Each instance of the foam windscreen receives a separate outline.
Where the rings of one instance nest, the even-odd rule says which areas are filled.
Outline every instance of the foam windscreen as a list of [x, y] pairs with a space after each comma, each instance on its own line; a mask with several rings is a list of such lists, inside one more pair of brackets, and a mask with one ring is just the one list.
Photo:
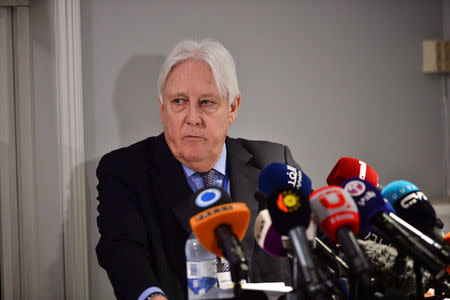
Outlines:
[[254, 230], [254, 235], [257, 242], [260, 247], [268, 253], [275, 256], [286, 257], [287, 255], [286, 251], [283, 246], [282, 240], [282, 236], [273, 227], [269, 212], [267, 209], [265, 209], [260, 211], [255, 221]]
[[389, 184], [383, 189], [381, 193], [393, 206], [398, 216], [421, 231], [427, 234], [432, 234], [435, 228], [439, 226], [436, 212], [432, 206], [428, 201], [424, 193], [414, 184], [405, 180], [397, 180]]
[[298, 226], [302, 226], [306, 229], [310, 223], [311, 211], [308, 199], [308, 195], [302, 193], [297, 189], [289, 185], [284, 185], [273, 190], [268, 197], [268, 209], [275, 229], [282, 235], [287, 235], [290, 230]]
[[309, 198], [311, 209], [318, 221], [321, 229], [325, 232], [330, 239], [338, 244], [338, 240], [335, 233], [342, 227], [349, 227], [355, 235], [358, 233], [359, 227], [359, 216], [357, 207], [351, 195], [340, 186], [326, 186], [314, 191]]
[[390, 183], [384, 187], [381, 193], [383, 197], [384, 197], [393, 205], [394, 205], [403, 198], [410, 193], [420, 191], [420, 190], [417, 186], [410, 182], [405, 180], [397, 180]]
[[194, 233], [203, 247], [217, 256], [224, 257], [222, 250], [219, 247], [215, 231], [220, 225], [229, 225], [233, 234], [240, 240], [243, 238], [247, 229], [250, 218], [250, 211], [245, 203], [239, 202], [235, 202], [231, 203], [227, 203], [214, 206], [207, 209], [191, 217], [190, 222], [191, 227]]
[[311, 194], [311, 181], [309, 177], [301, 171], [291, 166], [281, 163], [271, 163], [262, 169], [259, 176], [259, 180], [258, 184], [259, 190], [263, 192], [268, 195], [275, 189], [281, 186], [289, 185], [307, 195]]
[[369, 222], [373, 215], [380, 211], [384, 212], [389, 213], [386, 203], [384, 199], [381, 195], [379, 191], [370, 183], [357, 177], [353, 177], [344, 182], [341, 186], [352, 196], [358, 208], [360, 220], [360, 232], [375, 232], [373, 228], [370, 226]]
[[376, 187], [378, 184], [378, 175], [373, 168], [366, 163], [362, 161], [355, 158], [347, 157], [341, 157], [335, 165], [330, 173], [327, 178], [328, 185], [340, 185], [344, 182], [350, 178], [355, 177], [362, 179], [367, 181]]

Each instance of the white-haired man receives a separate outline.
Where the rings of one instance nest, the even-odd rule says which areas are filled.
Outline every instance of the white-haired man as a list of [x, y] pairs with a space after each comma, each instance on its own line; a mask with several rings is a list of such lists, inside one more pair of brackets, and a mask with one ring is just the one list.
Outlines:
[[[235, 201], [246, 202], [252, 214], [249, 228], [253, 228], [255, 217], [262, 208], [252, 196], [256, 190], [259, 172], [265, 165], [276, 161], [298, 166], [293, 160], [288, 147], [275, 143], [237, 139], [227, 137], [228, 128], [236, 118], [241, 100], [233, 57], [219, 42], [211, 40], [194, 41], [186, 40], [178, 43], [163, 63], [158, 81], [160, 114], [164, 132], [158, 136], [150, 137], [131, 146], [113, 151], [102, 158], [97, 169], [98, 185], [99, 214], [97, 221], [101, 237], [96, 249], [99, 263], [107, 272], [118, 299], [187, 299], [186, 266], [184, 245], [191, 232], [188, 219], [199, 210], [188, 199], [193, 192], [203, 187], [202, 173], [212, 172], [213, 183], [226, 189]], [[250, 266], [249, 277], [250, 282], [283, 281], [290, 283], [289, 264], [286, 259], [273, 257], [258, 248], [249, 229], [242, 242]]]

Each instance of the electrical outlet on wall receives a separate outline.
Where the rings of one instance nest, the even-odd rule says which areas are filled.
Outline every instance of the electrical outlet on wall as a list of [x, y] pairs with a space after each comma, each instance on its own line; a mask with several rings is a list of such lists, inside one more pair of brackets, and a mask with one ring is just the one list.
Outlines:
[[423, 72], [428, 73], [439, 73], [450, 72], [450, 40], [424, 40], [423, 43]]

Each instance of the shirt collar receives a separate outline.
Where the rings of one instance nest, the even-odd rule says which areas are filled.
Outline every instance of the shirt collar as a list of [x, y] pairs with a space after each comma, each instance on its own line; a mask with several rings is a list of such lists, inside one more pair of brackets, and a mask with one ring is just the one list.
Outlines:
[[[216, 163], [213, 167], [213, 169], [214, 169], [220, 173], [225, 176], [226, 172], [226, 163], [227, 151], [225, 143], [224, 143], [221, 155]], [[182, 164], [185, 174], [189, 177], [195, 173], [197, 172], [195, 171], [194, 171], [183, 164]]]

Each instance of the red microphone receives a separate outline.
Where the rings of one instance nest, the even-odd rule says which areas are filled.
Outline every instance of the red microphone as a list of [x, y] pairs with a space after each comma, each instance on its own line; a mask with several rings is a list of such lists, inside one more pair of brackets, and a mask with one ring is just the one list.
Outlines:
[[357, 207], [351, 195], [341, 187], [337, 186], [326, 186], [328, 187], [323, 187], [315, 191], [311, 194], [309, 199], [312, 210], [316, 216], [322, 230], [333, 242], [338, 243], [337, 231], [347, 228], [355, 234], [357, 234], [359, 229], [359, 216]]
[[351, 195], [341, 187], [337, 186], [327, 186], [314, 191], [310, 196], [310, 206], [316, 217], [321, 229], [325, 232], [330, 239], [336, 243], [340, 243], [342, 247], [342, 251], [348, 259], [351, 267], [352, 273], [355, 279], [359, 280], [366, 288], [370, 283], [370, 277], [368, 271], [368, 263], [356, 239], [355, 234], [357, 234], [359, 229], [359, 219], [358, 208]]
[[358, 177], [367, 181], [376, 187], [378, 186], [378, 175], [373, 168], [369, 166], [366, 162], [359, 160], [355, 158], [347, 157], [341, 157], [338, 161], [328, 176], [327, 181], [328, 185], [340, 185], [347, 180], [352, 177]]

